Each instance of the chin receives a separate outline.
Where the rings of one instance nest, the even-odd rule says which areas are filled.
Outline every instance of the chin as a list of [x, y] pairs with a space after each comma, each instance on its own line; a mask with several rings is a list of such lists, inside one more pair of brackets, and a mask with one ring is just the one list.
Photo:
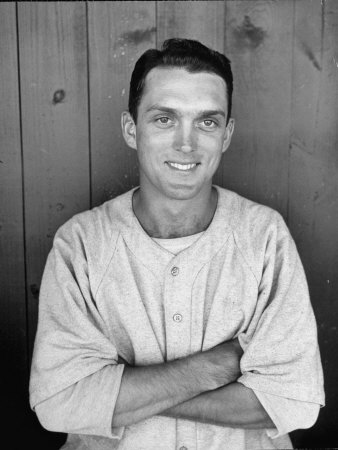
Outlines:
[[188, 186], [184, 185], [186, 186], [180, 186], [168, 188], [164, 191], [166, 197], [171, 199], [174, 200], [189, 200], [194, 198], [198, 195], [201, 190], [201, 187], [193, 186]]

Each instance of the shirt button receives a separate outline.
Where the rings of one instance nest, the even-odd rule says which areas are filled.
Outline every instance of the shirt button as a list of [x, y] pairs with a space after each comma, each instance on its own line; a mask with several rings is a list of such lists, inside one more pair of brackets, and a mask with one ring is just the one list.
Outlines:
[[179, 273], [179, 268], [175, 266], [171, 269], [171, 272], [172, 276], [177, 276]]
[[182, 320], [182, 315], [177, 313], [173, 315], [173, 318], [174, 322], [181, 322]]

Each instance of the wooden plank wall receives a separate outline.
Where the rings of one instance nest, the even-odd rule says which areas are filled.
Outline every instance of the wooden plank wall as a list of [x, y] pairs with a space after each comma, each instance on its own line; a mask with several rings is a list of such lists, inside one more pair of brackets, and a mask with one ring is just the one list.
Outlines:
[[88, 103], [86, 4], [81, 2], [75, 3], [47, 2], [37, 3], [19, 2], [18, 7], [18, 17], [21, 97], [24, 182], [26, 251], [29, 333], [31, 350], [36, 327], [39, 284], [47, 253], [50, 249], [56, 229], [76, 212], [90, 207]]
[[120, 127], [120, 113], [127, 105], [129, 80], [134, 63], [147, 47], [159, 47], [165, 39], [175, 36], [193, 38], [227, 54], [232, 61], [235, 83], [233, 115], [236, 121], [233, 143], [225, 155], [214, 181], [253, 200], [269, 205], [281, 212], [289, 225], [305, 266], [317, 321], [326, 383], [327, 403], [313, 429], [292, 433], [296, 447], [338, 447], [336, 433], [338, 390], [338, 360], [335, 350], [337, 341], [338, 191], [338, 1], [332, 0], [248, 1], [50, 2], [0, 2], [0, 256], [0, 284], [1, 350], [6, 369], [2, 374], [8, 395], [4, 397], [10, 417], [15, 417], [23, 433], [13, 433], [13, 448], [23, 437], [23, 442], [49, 449], [58, 448], [65, 436], [44, 432], [28, 408], [27, 391], [29, 364], [36, 327], [39, 286], [44, 265], [56, 229], [75, 213], [85, 210], [127, 190], [138, 183], [136, 154], [123, 143]]
[[[16, 421], [18, 426], [22, 426], [24, 413], [22, 408], [16, 411], [16, 405], [22, 406], [22, 397], [27, 397], [28, 364], [25, 289], [25, 260], [22, 183], [23, 171], [21, 155], [20, 115], [19, 96], [16, 17], [15, 4], [0, 3], [0, 96], [1, 100], [0, 115], [0, 223], [0, 328], [1, 372], [0, 378], [2, 389], [2, 407], [10, 421]], [[8, 386], [15, 386], [11, 391], [9, 396]]]
[[137, 164], [136, 153], [125, 145], [122, 135], [120, 122], [121, 112], [127, 105], [129, 89], [129, 81], [132, 69], [137, 59], [146, 49], [156, 47], [156, 31], [155, 2], [149, 1], [145, 2], [125, 1], [127, 2], [94, 2], [88, 4], [90, 67], [89, 65], [90, 83], [90, 112], [91, 134], [92, 200], [94, 206], [108, 199], [115, 196], [138, 184]]
[[[318, 447], [338, 447], [338, 436], [332, 431], [337, 423], [338, 391], [337, 387], [338, 361], [336, 350], [338, 339], [338, 210], [338, 20], [338, 1], [310, 2], [296, 2], [294, 18], [294, 38], [293, 81], [289, 163], [289, 225], [299, 248], [309, 282], [310, 292], [318, 324], [322, 358], [324, 367], [326, 394], [326, 407], [322, 412], [316, 427], [306, 434], [306, 445], [317, 443]], [[327, 444], [322, 444], [315, 431], [320, 429], [319, 436], [331, 436]]]

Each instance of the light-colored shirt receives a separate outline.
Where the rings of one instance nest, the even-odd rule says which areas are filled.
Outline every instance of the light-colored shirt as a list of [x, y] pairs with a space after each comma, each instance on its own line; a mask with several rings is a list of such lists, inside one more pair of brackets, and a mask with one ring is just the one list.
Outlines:
[[[277, 212], [218, 187], [218, 203], [214, 218], [206, 231], [189, 247], [175, 255], [158, 244], [145, 233], [132, 210], [132, 191], [87, 212], [75, 216], [58, 231], [46, 265], [41, 288], [38, 326], [31, 372], [30, 391], [31, 406], [35, 409], [42, 424], [48, 429], [70, 433], [66, 449], [161, 449], [165, 450], [185, 448], [189, 450], [291, 448], [287, 433], [294, 429], [312, 426], [324, 401], [323, 382], [314, 315], [310, 304], [305, 276], [295, 245], [283, 220]], [[211, 348], [237, 336], [244, 351], [241, 361], [242, 376], [237, 380], [254, 391], [276, 425], [275, 430], [246, 430], [157, 416], [127, 427], [112, 428], [111, 424], [124, 366], [117, 363], [118, 354], [132, 365], [145, 365], [169, 361]]]
[[202, 236], [204, 232], [199, 233], [183, 237], [167, 239], [161, 238], [152, 238], [155, 242], [168, 251], [174, 255], [176, 255], [182, 251], [189, 247]]

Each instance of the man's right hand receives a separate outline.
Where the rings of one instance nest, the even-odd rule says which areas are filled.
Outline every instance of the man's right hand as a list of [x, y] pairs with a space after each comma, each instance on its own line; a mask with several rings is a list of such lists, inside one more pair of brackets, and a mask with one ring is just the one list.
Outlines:
[[196, 356], [201, 364], [200, 369], [209, 379], [211, 385], [210, 389], [215, 389], [221, 387], [237, 380], [241, 374], [240, 369], [240, 361], [243, 351], [239, 343], [237, 338], [233, 340], [224, 342], [208, 350], [198, 354]]

